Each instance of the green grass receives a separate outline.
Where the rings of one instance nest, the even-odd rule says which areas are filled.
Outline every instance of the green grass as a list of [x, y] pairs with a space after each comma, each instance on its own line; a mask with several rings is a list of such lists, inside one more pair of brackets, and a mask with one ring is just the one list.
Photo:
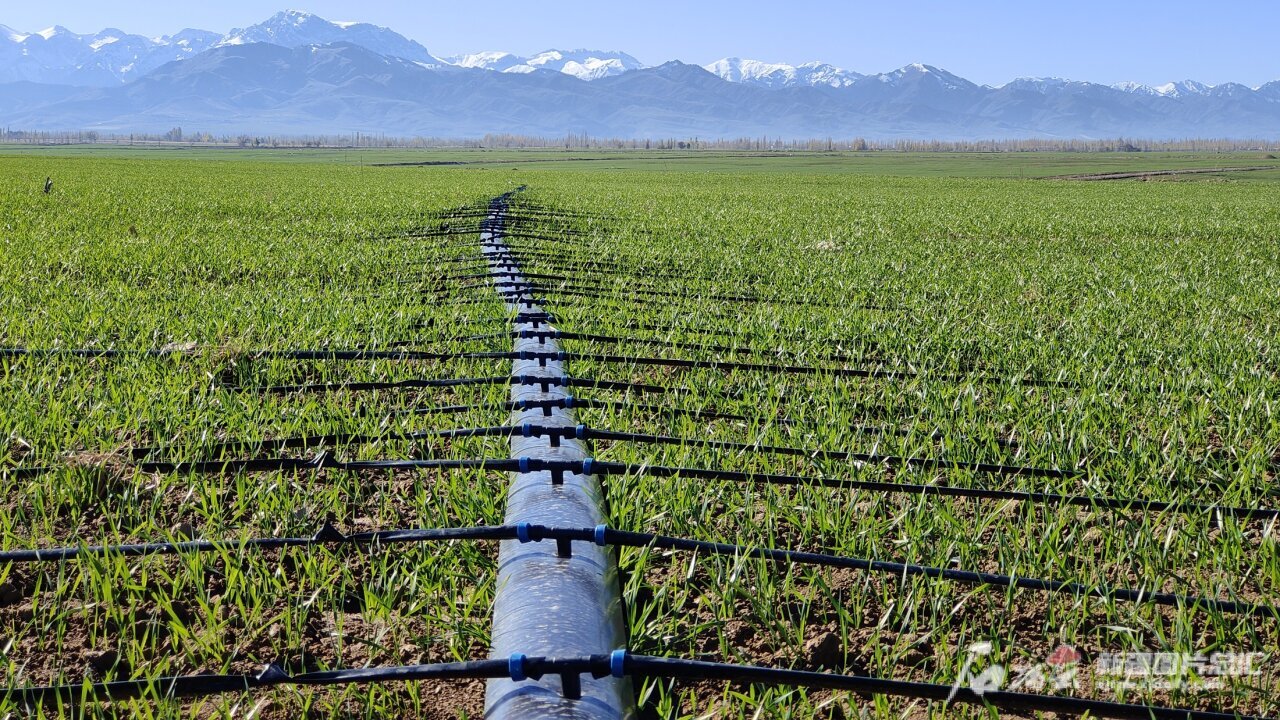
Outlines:
[[[1275, 415], [1278, 253], [1272, 237], [1280, 223], [1263, 185], [1022, 183], [1018, 181], [850, 178], [665, 175], [565, 178], [528, 174], [533, 200], [617, 217], [572, 251], [582, 261], [613, 261], [654, 274], [674, 270], [706, 279], [644, 281], [691, 297], [636, 303], [623, 280], [597, 279], [616, 300], [563, 300], [563, 329], [692, 340], [706, 327], [730, 333], [703, 341], [756, 348], [760, 355], [813, 363], [835, 352], [860, 358], [860, 365], [917, 370], [919, 378], [871, 381], [694, 370], [659, 373], [649, 368], [575, 363], [575, 374], [661, 381], [696, 389], [683, 403], [755, 417], [748, 423], [643, 420], [644, 431], [684, 436], [1084, 470], [1084, 480], [1008, 480], [962, 472], [896, 471], [895, 480], [1272, 508], [1280, 431]], [[1089, 655], [1126, 650], [1277, 650], [1277, 622], [996, 590], [925, 581], [832, 577], [831, 573], [767, 571], [749, 563], [626, 554], [630, 599], [652, 597], [631, 627], [633, 645], [653, 652], [819, 664], [802, 649], [829, 630], [841, 637], [844, 668], [951, 683], [969, 642], [993, 640], [1004, 663], [1043, 658], [1056, 642], [1071, 642]], [[1173, 515], [1121, 513], [830, 491], [744, 488], [726, 483], [647, 479], [609, 485], [612, 511], [620, 526], [756, 545], [828, 549], [842, 554], [1258, 601], [1276, 605], [1279, 575], [1271, 524]], [[694, 446], [660, 448], [619, 444], [596, 455], [629, 462], [882, 478], [884, 470], [841, 463], [733, 455]], [[1174, 700], [1276, 713], [1274, 676], [1236, 701], [1204, 693], [1174, 696]], [[703, 293], [774, 295], [800, 304], [729, 304], [697, 298]], [[808, 715], [806, 701], [758, 699], [770, 713]], [[634, 413], [614, 413], [601, 421], [587, 411], [588, 424], [635, 429]], [[1072, 388], [1030, 388], [1009, 382], [1024, 375], [1068, 381]], [[758, 705], [738, 697], [717, 715], [753, 716]], [[849, 424], [891, 426], [902, 435], [849, 433]], [[668, 333], [641, 333], [626, 327], [629, 322], [671, 324]], [[681, 690], [658, 687], [659, 707], [677, 707]], [[641, 355], [691, 353], [634, 345], [617, 351]], [[952, 381], [975, 365], [996, 381]], [[774, 421], [781, 414], [804, 422], [789, 427]], [[1016, 452], [999, 446], [998, 439], [1017, 440]]]
[[[1081, 470], [1082, 479], [1040, 480], [717, 451], [698, 445], [597, 444], [596, 458], [631, 462], [1273, 507], [1280, 445], [1276, 351], [1280, 337], [1280, 213], [1269, 185], [1243, 173], [1227, 182], [1027, 182], [1017, 176], [1227, 164], [1215, 156], [961, 156], [612, 158], [605, 161], [395, 168], [261, 162], [258, 154], [227, 154], [238, 162], [198, 162], [167, 154], [0, 157], [0, 345], [153, 347], [193, 344], [200, 350], [170, 359], [0, 361], [0, 426], [12, 465], [66, 464], [38, 480], [1, 479], [0, 548], [161, 539], [192, 529], [207, 538], [309, 533], [328, 515], [344, 529], [501, 523], [505, 478], [493, 473], [142, 475], [109, 458], [121, 447], [174, 441], [195, 458], [214, 439], [505, 424], [505, 412], [406, 416], [407, 407], [503, 401], [507, 388], [262, 397], [226, 385], [504, 374], [502, 361], [306, 363], [253, 359], [246, 349], [359, 346], [505, 350], [505, 340], [458, 341], [459, 336], [502, 330], [501, 323], [458, 324], [502, 313], [496, 294], [476, 289], [477, 306], [429, 302], [420, 293], [454, 270], [439, 259], [476, 255], [476, 246], [403, 237], [441, 211], [528, 184], [521, 201], [598, 215], [573, 221], [573, 243], [511, 242], [559, 253], [526, 268], [598, 286], [602, 299], [547, 292], [563, 330], [635, 338], [620, 345], [565, 340], [568, 351], [710, 359], [726, 355], [639, 342], [642, 338], [748, 347], [737, 360], [819, 365], [839, 353], [853, 366], [910, 369], [911, 377], [866, 379], [574, 361], [574, 376], [662, 383], [692, 392], [635, 401], [743, 414], [751, 421], [710, 421], [638, 409], [581, 411], [590, 427], [678, 436]], [[494, 571], [493, 547], [454, 545], [410, 550], [108, 560], [1, 569], [0, 646], [6, 684], [246, 669], [277, 658], [298, 669], [485, 656]], [[1130, 650], [1267, 652], [1264, 676], [1228, 689], [1124, 697], [1276, 715], [1280, 621], [857, 573], [771, 566], [757, 561], [626, 550], [621, 555], [631, 648], [644, 653], [779, 665], [953, 683], [970, 642], [992, 641], [1000, 663], [1039, 662], [1060, 642], [1097, 654]], [[1253, 521], [631, 476], [606, 479], [610, 525], [631, 530], [1280, 604], [1280, 570], [1272, 524]], [[265, 716], [455, 716], [460, 704], [475, 717], [477, 686], [441, 698], [425, 685], [272, 692], [189, 704], [144, 703], [88, 709], [87, 715], [193, 716], [255, 707]], [[953, 717], [954, 708], [778, 689], [652, 683], [640, 686], [641, 700], [660, 717], [826, 717], [833, 713]], [[506, 444], [496, 438], [413, 448], [394, 440], [345, 449], [356, 456], [505, 457]], [[574, 267], [604, 262], [631, 270], [617, 277]], [[1020, 377], [1060, 379], [1066, 387], [1022, 386]], [[708, 295], [753, 295], [782, 302], [727, 302]], [[1080, 693], [1113, 699], [1089, 677]], [[45, 174], [57, 179], [54, 195], [38, 192]], [[637, 302], [635, 288], [672, 294]]]
[[457, 164], [458, 169], [510, 172], [545, 170], [584, 172], [683, 172], [950, 177], [1035, 178], [1086, 173], [1275, 166], [1275, 171], [1185, 176], [1177, 180], [1275, 181], [1280, 178], [1280, 161], [1270, 152], [1150, 152], [1120, 153], [1012, 152], [999, 153], [855, 152], [669, 150], [529, 149], [476, 148], [384, 149], [213, 148], [202, 146], [131, 146], [97, 145], [36, 146], [0, 143], [0, 157], [76, 158], [211, 161], [300, 164], [343, 164], [367, 167], [401, 163]]

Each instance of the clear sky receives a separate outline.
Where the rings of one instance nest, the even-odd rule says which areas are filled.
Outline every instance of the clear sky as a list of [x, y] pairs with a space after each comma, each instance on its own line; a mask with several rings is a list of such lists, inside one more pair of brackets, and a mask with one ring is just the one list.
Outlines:
[[84, 34], [110, 26], [150, 36], [172, 33], [188, 26], [217, 31], [254, 24], [287, 7], [312, 12], [332, 20], [360, 20], [388, 26], [421, 43], [437, 56], [494, 49], [529, 54], [549, 48], [620, 49], [652, 65], [671, 59], [703, 64], [729, 55], [792, 64], [817, 59], [860, 72], [883, 72], [915, 61], [936, 65], [979, 83], [998, 85], [1018, 76], [1055, 76], [1106, 83], [1130, 80], [1151, 84], [1190, 78], [1213, 84], [1232, 80], [1254, 86], [1280, 77], [1280, 0], [1083, 0], [1044, 2], [1037, 0], [921, 0], [864, 2], [860, 0], [775, 0], [771, 2], [707, 0], [597, 1], [492, 0], [453, 2], [398, 0], [216, 0], [209, 2], [66, 0], [1, 0], [0, 23], [28, 32], [59, 24]]

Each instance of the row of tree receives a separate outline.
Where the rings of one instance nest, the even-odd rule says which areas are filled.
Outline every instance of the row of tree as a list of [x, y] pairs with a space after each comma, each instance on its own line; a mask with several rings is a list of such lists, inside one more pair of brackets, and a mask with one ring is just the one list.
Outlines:
[[1208, 139], [1155, 140], [1132, 138], [1098, 139], [997, 139], [972, 141], [833, 139], [795, 139], [766, 137], [725, 139], [674, 138], [650, 139], [598, 138], [588, 134], [572, 133], [557, 137], [491, 133], [480, 138], [398, 137], [376, 134], [280, 136], [236, 135], [216, 135], [206, 132], [186, 133], [179, 126], [162, 133], [109, 134], [96, 131], [50, 131], [0, 130], [0, 142], [39, 145], [78, 145], [85, 144], [139, 146], [273, 148], [493, 148], [512, 149], [516, 148], [634, 150], [727, 150], [773, 152], [861, 152], [884, 151], [913, 152], [1131, 152], [1160, 151], [1224, 152], [1280, 150], [1280, 141], [1260, 139]]

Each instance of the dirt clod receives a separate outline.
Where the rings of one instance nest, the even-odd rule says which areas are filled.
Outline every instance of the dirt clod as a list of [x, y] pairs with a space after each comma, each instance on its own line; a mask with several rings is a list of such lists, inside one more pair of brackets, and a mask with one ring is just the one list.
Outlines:
[[843, 656], [840, 637], [836, 633], [829, 631], [825, 631], [806, 641], [804, 645], [804, 656], [807, 667], [833, 669], [843, 667]]
[[755, 636], [755, 627], [750, 623], [739, 620], [732, 620], [725, 624], [725, 634], [730, 643], [739, 647], [747, 645]]
[[127, 676], [129, 669], [126, 663], [122, 663], [119, 653], [113, 649], [92, 653], [86, 656], [87, 665], [93, 675], [100, 678], [105, 676], [114, 668], [119, 676]]
[[21, 600], [22, 594], [16, 586], [8, 582], [0, 583], [0, 606], [14, 604]]

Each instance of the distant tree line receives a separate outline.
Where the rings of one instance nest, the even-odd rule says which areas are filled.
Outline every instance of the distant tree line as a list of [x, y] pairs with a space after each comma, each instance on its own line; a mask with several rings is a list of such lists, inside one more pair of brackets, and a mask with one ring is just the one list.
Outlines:
[[905, 139], [890, 140], [817, 138], [799, 139], [766, 136], [711, 140], [696, 138], [629, 139], [596, 137], [583, 133], [571, 133], [558, 137], [512, 134], [487, 134], [480, 138], [406, 137], [364, 133], [332, 135], [217, 135], [207, 132], [186, 133], [179, 126], [162, 133], [104, 133], [97, 131], [39, 131], [0, 129], [0, 143], [44, 145], [78, 145], [87, 144], [133, 146], [263, 148], [404, 148], [476, 148], [513, 149], [517, 148], [686, 151], [721, 150], [773, 152], [964, 152], [1000, 153], [1005, 152], [1137, 152], [1160, 151], [1201, 152], [1280, 151], [1280, 140], [1191, 138], [1175, 140], [1124, 138], [1083, 140], [1069, 139], [999, 139], [960, 141]]

